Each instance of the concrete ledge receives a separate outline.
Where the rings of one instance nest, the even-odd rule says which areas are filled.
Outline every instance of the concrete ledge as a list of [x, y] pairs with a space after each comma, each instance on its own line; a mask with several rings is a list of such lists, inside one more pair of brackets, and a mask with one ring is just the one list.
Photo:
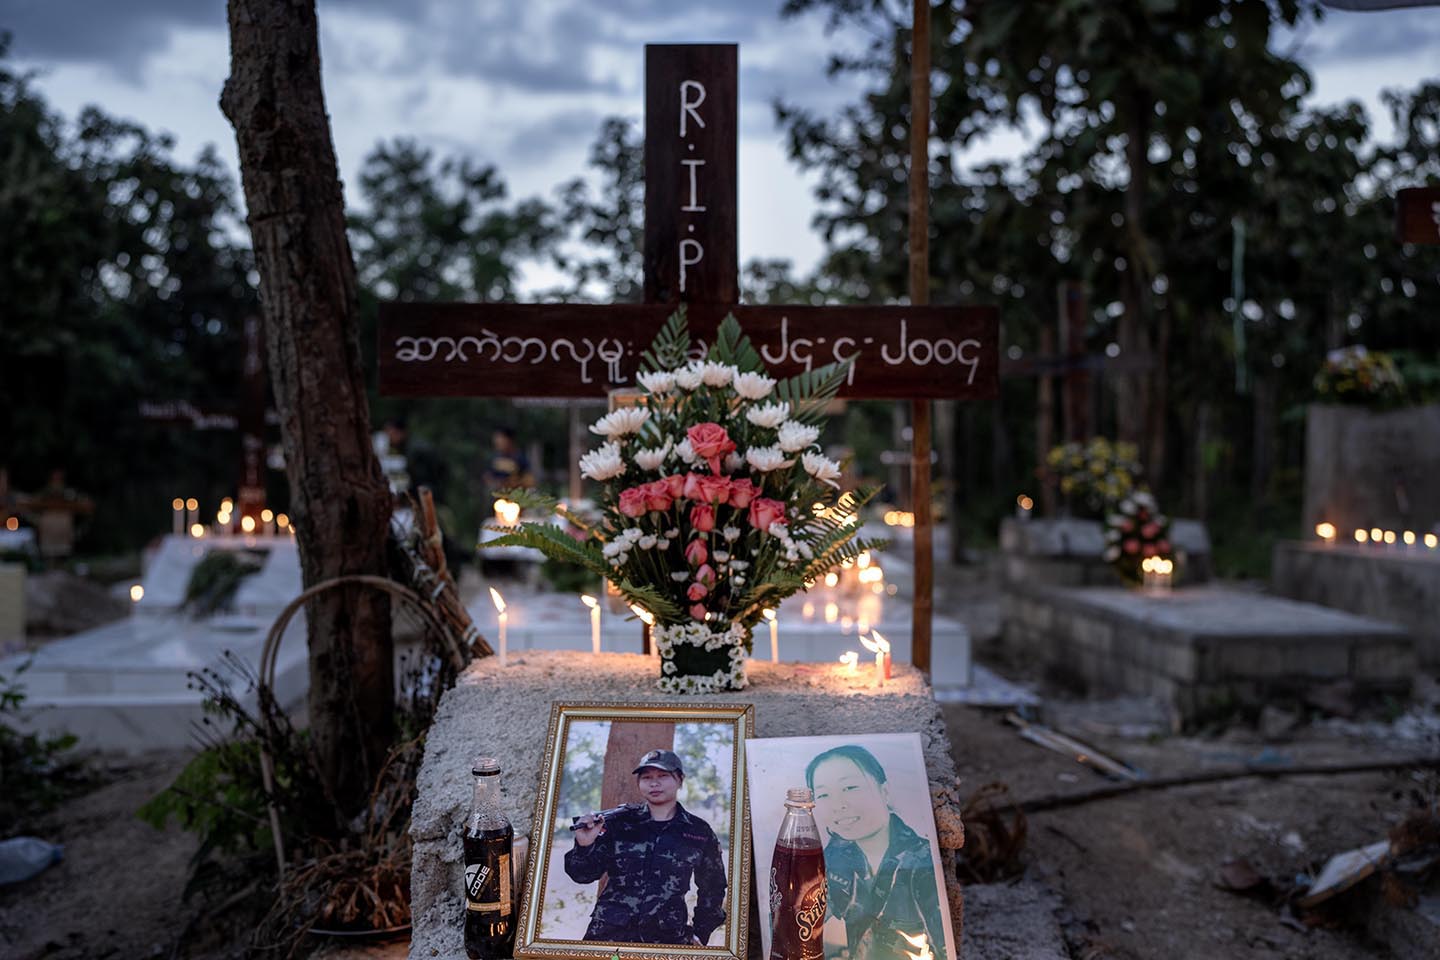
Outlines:
[[1347, 678], [1363, 691], [1405, 693], [1416, 665], [1412, 641], [1406, 630], [1389, 623], [1279, 598], [1207, 586], [1157, 594], [1119, 588], [1042, 587], [1010, 584], [1002, 595], [1003, 634], [1007, 645], [1045, 665], [1055, 681], [1087, 692], [1153, 695], [1172, 705], [1177, 726], [1195, 720], [1213, 706], [1238, 702], [1258, 705], [1271, 697], [1298, 693], [1309, 685]]
[[1272, 582], [1276, 593], [1297, 600], [1316, 603], [1357, 614], [1390, 620], [1406, 627], [1413, 635], [1419, 660], [1430, 667], [1440, 667], [1440, 551], [1422, 547], [1364, 547], [1339, 544], [1328, 546], [1314, 542], [1283, 541], [1275, 544], [1272, 555]]

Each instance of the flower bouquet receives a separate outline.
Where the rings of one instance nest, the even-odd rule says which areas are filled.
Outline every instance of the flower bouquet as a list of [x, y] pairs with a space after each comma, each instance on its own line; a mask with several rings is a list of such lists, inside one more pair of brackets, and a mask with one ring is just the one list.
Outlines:
[[1058, 482], [1060, 492], [1067, 502], [1079, 508], [1083, 515], [1098, 518], [1103, 516], [1112, 506], [1134, 490], [1141, 471], [1134, 444], [1114, 443], [1104, 437], [1097, 437], [1085, 444], [1074, 442], [1052, 448], [1047, 457], [1047, 474]]
[[[782, 381], [769, 377], [759, 356], [733, 316], [727, 316], [707, 353], [693, 351], [683, 308], [671, 316], [642, 360], [636, 404], [613, 410], [589, 428], [604, 441], [579, 460], [582, 475], [601, 484], [593, 518], [567, 517], [582, 533], [580, 540], [547, 523], [526, 523], [491, 543], [533, 546], [552, 558], [573, 562], [610, 581], [637, 613], [653, 619], [652, 639], [661, 659], [660, 689], [672, 693], [705, 693], [743, 688], [752, 630], [763, 614], [834, 567], [884, 543], [858, 539], [859, 510], [875, 492], [840, 492], [841, 467], [818, 448], [824, 409], [846, 379], [850, 362], [829, 365]], [[556, 510], [557, 503], [527, 490], [504, 494], [536, 510]]]
[[1138, 491], [1122, 499], [1116, 510], [1107, 516], [1106, 521], [1104, 560], [1112, 565], [1126, 582], [1136, 585], [1143, 583], [1142, 562], [1151, 558], [1169, 559], [1172, 549], [1169, 537], [1170, 520], [1159, 512], [1157, 503], [1149, 492]]
[[1319, 402], [1382, 406], [1400, 404], [1405, 398], [1407, 386], [1391, 354], [1376, 351], [1368, 351], [1362, 344], [1330, 351], [1325, 362], [1314, 378], [1314, 386]]

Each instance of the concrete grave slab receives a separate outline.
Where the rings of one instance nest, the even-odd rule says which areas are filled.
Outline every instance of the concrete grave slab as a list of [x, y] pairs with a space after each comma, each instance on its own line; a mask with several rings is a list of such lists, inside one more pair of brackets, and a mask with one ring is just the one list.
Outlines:
[[1054, 676], [1094, 694], [1131, 694], [1155, 697], [1170, 705], [1178, 727], [1213, 708], [1236, 703], [1262, 704], [1269, 696], [1297, 694], [1310, 685], [1350, 679], [1362, 691], [1407, 693], [1416, 664], [1412, 636], [1399, 626], [1314, 605], [1213, 586], [1156, 593], [1118, 588], [1043, 587], [1010, 583], [1002, 596], [1003, 637], [1008, 646], [1045, 664]]

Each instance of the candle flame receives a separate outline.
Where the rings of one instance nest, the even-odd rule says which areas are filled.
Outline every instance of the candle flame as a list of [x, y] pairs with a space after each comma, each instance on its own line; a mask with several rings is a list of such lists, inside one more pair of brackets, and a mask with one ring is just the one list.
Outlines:
[[490, 587], [489, 591], [491, 595], [492, 601], [499, 613], [504, 614], [506, 611], [506, 604], [500, 593], [494, 587]]
[[274, 512], [268, 508], [266, 508], [260, 513], [260, 518], [262, 522], [268, 523], [274, 521]]
[[776, 611], [773, 609], [763, 609], [762, 614], [768, 621], [775, 621], [776, 617]]
[[1427, 533], [1424, 538], [1424, 542], [1427, 548], [1434, 549], [1440, 544], [1440, 537], [1433, 533]]
[[190, 531], [192, 538], [198, 539], [203, 537], [205, 532], [205, 527], [198, 522], [191, 525]]
[[654, 616], [647, 610], [637, 604], [631, 604], [630, 609], [640, 620], [648, 626], [653, 626], [655, 621]]
[[145, 591], [143, 585], [139, 584], [135, 584], [130, 587], [129, 594], [132, 601], [138, 603], [143, 599]]
[[1032, 498], [1025, 494], [1020, 494], [1017, 498], [1017, 504], [1022, 510], [1027, 511], [1031, 510], [1034, 506], [1034, 502]]
[[287, 528], [291, 522], [287, 514], [281, 513], [276, 515], [276, 523], [278, 528], [283, 529]]
[[598, 600], [592, 596], [587, 594], [580, 597], [580, 598], [585, 605], [591, 609], [598, 607]]
[[506, 526], [514, 526], [518, 521], [521, 510], [521, 504], [501, 498], [494, 501], [494, 509], [496, 516], [500, 523]]
[[187, 499], [185, 502], [185, 507], [189, 510], [198, 510], [198, 500], [192, 497]]
[[933, 960], [933, 956], [928, 943], [928, 937], [923, 932], [917, 936], [913, 936], [897, 930], [910, 946], [918, 948], [918, 952], [902, 951], [913, 960]]
[[826, 574], [824, 578], [824, 582], [827, 587], [835, 587], [838, 583], [838, 574], [832, 571]]
[[873, 648], [876, 652], [889, 653], [891, 649], [891, 644], [883, 636], [879, 631], [872, 631], [871, 635], [877, 646]]
[[250, 516], [243, 516], [241, 522], [242, 531], [248, 534], [253, 533], [256, 527], [256, 522], [254, 518]]
[[172, 500], [172, 507], [175, 511], [179, 511], [185, 508], [185, 500], [181, 498], [176, 498]]
[[1368, 531], [1361, 529], [1356, 529], [1354, 532], [1354, 538], [1357, 543], [1365, 543], [1368, 541], [1369, 537]]
[[1327, 541], [1333, 539], [1336, 535], [1336, 528], [1333, 523], [1326, 522], [1322, 522], [1316, 525], [1315, 532], [1320, 538]]
[[1403, 540], [1406, 545], [1413, 545], [1416, 541], [1416, 536], [1414, 532], [1408, 530], [1403, 532], [1402, 537]]

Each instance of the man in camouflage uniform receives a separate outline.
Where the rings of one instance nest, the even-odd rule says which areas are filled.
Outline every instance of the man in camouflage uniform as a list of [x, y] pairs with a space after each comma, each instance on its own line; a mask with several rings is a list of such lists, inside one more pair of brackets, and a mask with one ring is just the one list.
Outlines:
[[[584, 885], [608, 876], [584, 936], [584, 940], [682, 945], [706, 945], [713, 931], [724, 923], [727, 879], [718, 841], [709, 823], [686, 811], [675, 797], [685, 775], [678, 756], [670, 750], [652, 750], [642, 757], [633, 772], [646, 804], [637, 804], [607, 818], [592, 815], [576, 824], [575, 845], [564, 857], [566, 875]], [[693, 876], [699, 896], [692, 920], [685, 901]]]

